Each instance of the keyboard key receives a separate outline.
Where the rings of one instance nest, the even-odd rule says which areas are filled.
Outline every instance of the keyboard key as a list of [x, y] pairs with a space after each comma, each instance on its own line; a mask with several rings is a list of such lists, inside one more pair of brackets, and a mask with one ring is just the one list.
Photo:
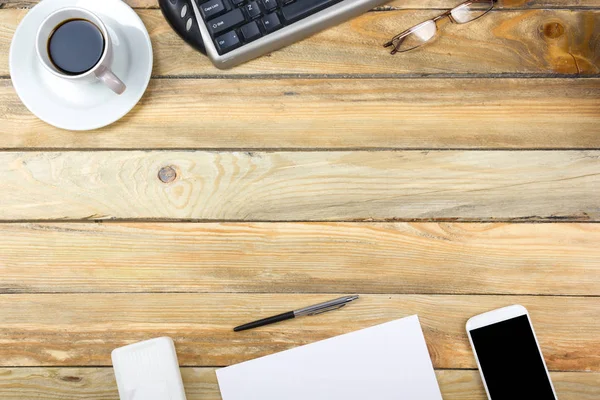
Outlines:
[[252, 19], [256, 18], [262, 14], [257, 2], [256, 1], [252, 1], [244, 6], [245, 9], [250, 19]]
[[210, 0], [200, 6], [200, 10], [205, 20], [208, 20], [219, 15], [223, 14], [225, 11], [225, 6], [221, 0]]
[[271, 11], [277, 8], [278, 4], [277, 5], [277, 0], [262, 0], [263, 5], [266, 10], [270, 12]]
[[218, 49], [220, 53], [224, 53], [234, 49], [240, 46], [241, 42], [237, 35], [235, 31], [230, 31], [216, 38], [215, 40]]
[[242, 4], [245, 0], [232, 0], [232, 2], [234, 6], [238, 6]]
[[260, 37], [261, 37], [261, 33], [260, 31], [257, 23], [254, 21], [242, 26], [240, 29], [243, 37], [245, 41], [249, 42], [255, 40]]
[[245, 19], [241, 10], [239, 9], [235, 9], [227, 13], [208, 22], [207, 27], [210, 33], [214, 36], [220, 33], [231, 29], [243, 23]]
[[262, 20], [264, 26], [267, 33], [270, 33], [282, 27], [282, 23], [280, 22], [279, 18], [276, 13], [272, 13], [264, 16]]
[[336, 3], [336, 0], [297, 0], [293, 3], [282, 7], [282, 15], [285, 21], [290, 22], [294, 22], [323, 9], [332, 4]]

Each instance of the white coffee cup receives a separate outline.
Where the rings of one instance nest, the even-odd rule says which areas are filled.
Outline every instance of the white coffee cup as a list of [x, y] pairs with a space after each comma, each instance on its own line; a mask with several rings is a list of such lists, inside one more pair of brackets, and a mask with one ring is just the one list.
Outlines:
[[[77, 7], [66, 7], [58, 10], [48, 16], [41, 24], [38, 30], [36, 41], [36, 49], [38, 57], [42, 64], [48, 71], [56, 76], [70, 81], [85, 82], [90, 83], [99, 80], [117, 94], [121, 94], [126, 90], [126, 85], [113, 73], [111, 69], [113, 58], [113, 48], [111, 40], [106, 27], [100, 18], [93, 13], [85, 9]], [[81, 74], [75, 75], [66, 74], [56, 67], [52, 61], [48, 49], [48, 43], [53, 33], [59, 26], [65, 22], [74, 19], [81, 19], [86, 20], [92, 23], [98, 28], [102, 35], [104, 40], [104, 50], [98, 62], [89, 70]]]

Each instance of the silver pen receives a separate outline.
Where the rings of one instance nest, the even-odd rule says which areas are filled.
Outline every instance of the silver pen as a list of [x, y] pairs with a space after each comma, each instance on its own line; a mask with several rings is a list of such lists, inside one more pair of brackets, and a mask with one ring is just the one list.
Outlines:
[[258, 327], [302, 316], [308, 316], [320, 314], [322, 313], [339, 309], [351, 302], [358, 299], [359, 295], [353, 295], [351, 296], [346, 296], [296, 310], [284, 313], [274, 316], [262, 319], [238, 326], [234, 328], [234, 331], [241, 331]]

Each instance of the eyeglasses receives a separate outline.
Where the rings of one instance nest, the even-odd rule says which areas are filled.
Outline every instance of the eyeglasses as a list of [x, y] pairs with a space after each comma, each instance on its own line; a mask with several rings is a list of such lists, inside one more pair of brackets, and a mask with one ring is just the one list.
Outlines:
[[448, 16], [452, 23], [463, 24], [476, 20], [489, 12], [494, 6], [495, 0], [473, 0], [467, 1], [437, 17], [417, 25], [395, 36], [388, 42], [384, 44], [384, 47], [394, 46], [390, 53], [405, 52], [414, 49], [430, 41], [437, 34], [437, 21], [438, 21]]

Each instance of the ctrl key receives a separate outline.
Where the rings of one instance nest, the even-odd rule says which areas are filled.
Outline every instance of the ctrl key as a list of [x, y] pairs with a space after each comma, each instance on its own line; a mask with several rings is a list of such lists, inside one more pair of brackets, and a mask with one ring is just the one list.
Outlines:
[[241, 42], [238, 36], [235, 31], [230, 31], [216, 38], [215, 41], [218, 49], [221, 54], [232, 50], [240, 46]]

